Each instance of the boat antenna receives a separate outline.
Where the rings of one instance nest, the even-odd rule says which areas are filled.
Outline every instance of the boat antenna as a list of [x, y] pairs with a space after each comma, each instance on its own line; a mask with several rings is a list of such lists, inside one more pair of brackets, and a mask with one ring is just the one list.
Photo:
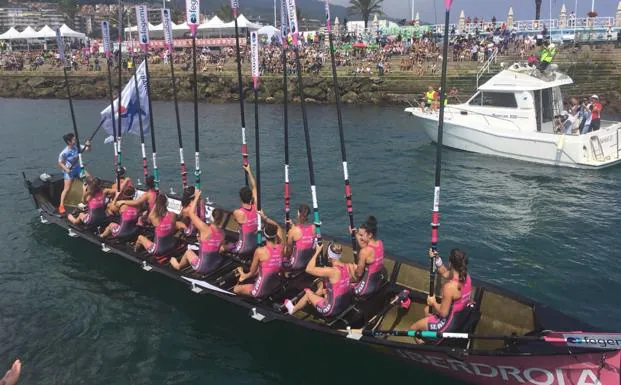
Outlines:
[[[446, 94], [448, 54], [449, 34], [450, 8], [453, 0], [444, 0], [445, 6], [445, 20], [443, 40], [443, 57], [441, 75], [440, 98], [436, 155], [434, 198], [431, 227], [431, 247], [434, 253], [437, 249], [439, 221], [440, 189], [442, 142]], [[430, 278], [429, 295], [434, 295], [436, 268], [435, 257], [430, 259]]]
[[59, 55], [60, 60], [63, 67], [64, 79], [68, 99], [69, 103], [70, 111], [75, 138], [78, 151], [78, 158], [80, 169], [80, 175], [83, 180], [85, 178], [85, 174], [83, 161], [82, 156], [82, 150], [80, 144], [77, 126], [73, 104], [72, 97], [70, 90], [69, 81], [66, 67], [65, 48], [65, 44], [63, 39], [61, 35], [60, 28], [56, 29], [56, 36]]
[[[299, 34], [295, 0], [287, 0], [287, 7], [289, 23], [289, 27], [293, 40], [293, 47], [295, 55], [299, 95], [301, 103], [303, 126], [304, 130], [308, 165], [314, 216], [314, 224], [316, 228], [317, 245], [321, 245], [322, 241], [320, 228], [321, 224], [317, 199], [313, 162], [311, 148], [311, 144], [305, 100], [302, 77], [302, 72], [299, 51]], [[321, 267], [325, 265], [324, 256], [318, 262]]]
[[111, 49], [110, 42], [111, 44], [110, 35], [109, 22], [105, 20], [101, 22], [102, 36], [102, 43], [104, 51], [104, 55], [106, 58], [108, 83], [110, 103], [114, 145], [114, 159], [115, 179], [117, 183], [118, 192], [120, 189], [119, 176], [117, 170], [119, 169], [118, 164], [117, 135], [115, 115], [112, 79], [112, 69], [111, 71], [112, 64]]
[[164, 35], [166, 45], [169, 57], [172, 86], [174, 104], [177, 130], [179, 147], [180, 165], [181, 178], [182, 182], [182, 187], [184, 191], [187, 186], [187, 170], [184, 158], [184, 154], [179, 109], [175, 74], [174, 69], [174, 62], [173, 58], [174, 46], [174, 41], [172, 31], [172, 23], [171, 14], [169, 9], [164, 8], [161, 10]]
[[196, 38], [200, 15], [200, 0], [186, 0], [186, 11], [187, 23], [190, 28], [192, 39], [192, 53], [193, 75], [193, 93], [194, 115], [195, 152], [195, 185], [196, 189], [200, 189], [201, 185], [200, 153], [199, 138], [198, 105], [198, 91], [197, 74], [196, 51]]
[[[260, 159], [260, 147], [258, 98], [260, 75], [259, 71], [258, 40], [258, 34], [256, 31], [252, 31], [250, 35], [251, 51], [251, 66], [253, 83], [254, 103], [255, 136], [256, 166], [256, 177], [257, 199], [256, 205], [257, 211], [261, 212], [261, 182]], [[262, 246], [261, 215], [257, 215], [257, 224], [259, 231], [257, 231], [257, 245]]]
[[[335, 57], [335, 53], [332, 30], [330, 12], [329, 0], [325, 0], [325, 8], [326, 24], [329, 41], [329, 48], [331, 60], [332, 74], [338, 125], [340, 142], [341, 154], [343, 169], [345, 192], [346, 205], [349, 219], [349, 227], [353, 230], [355, 225], [354, 221], [352, 197], [348, 169], [344, 134], [343, 123], [340, 99], [340, 90], [338, 84]], [[358, 262], [357, 245], [355, 234], [353, 231], [350, 231], [353, 255], [356, 263]]]
[[122, 0], [119, 0], [118, 13], [118, 92], [118, 117], [116, 135], [118, 136], [115, 138], [114, 145], [116, 148], [117, 159], [115, 163], [116, 165], [116, 175], [117, 193], [120, 193], [120, 169], [122, 165], [122, 152], [121, 148], [122, 132], [122, 115], [121, 106], [122, 84], [122, 53], [123, 31], [123, 19], [124, 9]]
[[280, 14], [281, 45], [282, 50], [281, 54], [283, 70], [283, 96], [284, 144], [284, 201], [285, 223], [285, 233], [288, 233], [290, 225], [290, 194], [289, 171], [289, 143], [288, 110], [288, 90], [287, 67], [287, 60], [288, 46], [287, 35], [288, 29], [287, 8], [286, 0], [281, 0], [280, 5], [281, 16]]
[[[236, 48], [236, 60], [237, 66], [238, 86], [240, 110], [241, 122], [242, 144], [241, 148], [243, 164], [244, 166], [248, 165], [248, 150], [246, 138], [246, 130], [244, 102], [244, 93], [242, 79], [241, 57], [240, 50], [238, 19], [238, 11], [239, 5], [238, 0], [230, 0], [232, 14], [234, 21]], [[244, 171], [246, 187], [248, 185], [248, 177]]]
[[[157, 164], [157, 156], [155, 132], [153, 117], [153, 113], [151, 97], [151, 84], [148, 66], [149, 42], [149, 35], [147, 11], [147, 5], [136, 5], [136, 11], [137, 23], [140, 45], [144, 55], [145, 73], [146, 77], [148, 108], [149, 106], [149, 119], [152, 150], [153, 175], [154, 177], [155, 191], [159, 193], [159, 185], [160, 181], [159, 176], [159, 170]], [[145, 156], [143, 135], [141, 130], [141, 138], [143, 145], [143, 160], [146, 160]]]

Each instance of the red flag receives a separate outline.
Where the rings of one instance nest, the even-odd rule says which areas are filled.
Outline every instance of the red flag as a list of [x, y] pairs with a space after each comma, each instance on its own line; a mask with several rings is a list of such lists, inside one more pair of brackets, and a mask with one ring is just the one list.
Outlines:
[[445, 4], [446, 10], [450, 10], [453, 0], [444, 0]]

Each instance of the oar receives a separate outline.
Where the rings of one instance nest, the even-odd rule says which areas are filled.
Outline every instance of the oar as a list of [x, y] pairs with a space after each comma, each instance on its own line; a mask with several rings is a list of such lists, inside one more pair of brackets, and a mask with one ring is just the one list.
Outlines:
[[171, 74], [172, 85], [174, 105], [179, 146], [180, 168], [182, 183], [182, 187], [184, 191], [187, 186], [187, 170], [184, 159], [183, 143], [182, 138], [180, 118], [177, 93], [176, 83], [173, 60], [174, 42], [172, 31], [172, 23], [170, 11], [166, 8], [161, 10], [165, 42], [169, 53], [170, 70]]
[[[440, 105], [438, 125], [436, 156], [435, 179], [434, 198], [431, 227], [431, 247], [434, 252], [437, 251], [439, 220], [440, 188], [441, 166], [443, 126], [445, 107], [444, 103], [446, 96], [447, 71], [448, 55], [449, 33], [450, 9], [452, 0], [445, 0], [446, 10], [445, 15], [444, 38], [443, 57], [441, 79]], [[435, 279], [436, 271], [435, 256], [429, 262], [430, 266], [429, 270], [430, 274], [429, 294], [434, 296]], [[432, 308], [430, 305], [429, 312], [432, 313]]]
[[[112, 80], [112, 70], [111, 72], [112, 61], [111, 54], [109, 22], [104, 20], [101, 24], [102, 32], [102, 40], [104, 52], [106, 59], [107, 65], [108, 85], [110, 102], [112, 127], [113, 127], [113, 138], [114, 142], [113, 146], [114, 156], [114, 165], [115, 179], [117, 182], [117, 189], [120, 185], [118, 171], [119, 170], [118, 163], [117, 131], [116, 126], [114, 103]], [[119, 95], [119, 107], [120, 105], [120, 93]], [[118, 188], [116, 192], [119, 192]]]
[[283, 78], [283, 100], [284, 140], [284, 201], [285, 223], [285, 234], [288, 233], [290, 224], [290, 194], [289, 171], [289, 148], [288, 115], [288, 90], [287, 67], [287, 51], [288, 46], [287, 37], [287, 25], [288, 23], [286, 9], [286, 0], [281, 0], [281, 35]]
[[[346, 205], [349, 219], [349, 225], [350, 229], [354, 229], [355, 225], [354, 220], [351, 187], [349, 179], [344, 133], [340, 99], [340, 90], [338, 85], [335, 58], [335, 53], [332, 33], [329, 0], [325, 0], [326, 27], [329, 38], [329, 46], [331, 61], [333, 84], [337, 114], [341, 153], [343, 169], [345, 192]], [[354, 231], [350, 231], [351, 242], [355, 262], [358, 263], [358, 247]]]
[[121, 106], [122, 86], [122, 55], [123, 29], [123, 19], [124, 12], [122, 0], [119, 0], [118, 17], [118, 83], [118, 89], [117, 93], [118, 97], [118, 118], [115, 144], [117, 153], [116, 172], [116, 177], [117, 193], [120, 193], [120, 180], [119, 171], [122, 164], [121, 137], [122, 139], [122, 115], [120, 110]]
[[[260, 213], [262, 209], [261, 204], [261, 192], [260, 149], [259, 119], [258, 98], [258, 92], [260, 76], [259, 69], [258, 42], [258, 34], [256, 31], [252, 31], [250, 35], [251, 47], [251, 65], [253, 82], [254, 102], [255, 137], [255, 145], [256, 181], [257, 195], [256, 210]], [[262, 220], [261, 215], [257, 215], [257, 245], [261, 246], [263, 242], [262, 237], [261, 222]]]
[[147, 11], [147, 5], [137, 5], [136, 10], [137, 24], [138, 28], [140, 45], [143, 52], [145, 65], [145, 73], [147, 77], [147, 96], [149, 111], [149, 119], [152, 150], [153, 175], [154, 177], [155, 191], [159, 193], [159, 184], [160, 180], [159, 175], [159, 170], [157, 164], [157, 154], [155, 132], [151, 95], [151, 82], [149, 78], [148, 61], [149, 39], [149, 33]]
[[84, 180], [85, 174], [79, 137], [73, 104], [72, 97], [70, 89], [68, 76], [66, 67], [65, 52], [65, 46], [64, 41], [60, 33], [60, 29], [56, 29], [56, 36], [59, 55], [63, 69], [64, 77], [64, 81], [67, 93], [72, 121], [73, 129], [76, 141], [78, 152], [78, 158], [80, 169], [80, 175]]
[[600, 333], [595, 334], [582, 332], [546, 332], [551, 335], [529, 336], [507, 335], [480, 335], [465, 333], [454, 333], [427, 331], [403, 330], [384, 330], [374, 331], [357, 329], [345, 330], [340, 331], [371, 337], [378, 337], [393, 336], [438, 339], [447, 338], [447, 339], [486, 340], [498, 340], [512, 342], [543, 342], [559, 344], [565, 344], [572, 347], [577, 347], [610, 350], [621, 350], [621, 333], [604, 334]]
[[[314, 213], [314, 224], [316, 228], [316, 236], [318, 245], [322, 245], [321, 229], [320, 231], [321, 224], [317, 199], [313, 161], [311, 147], [311, 142], [305, 100], [302, 77], [302, 72], [300, 60], [298, 40], [298, 28], [295, 0], [287, 0], [287, 6], [290, 29], [293, 35], [293, 41], [296, 63], [298, 86], [301, 104], [303, 124], [305, 139], [311, 189], [311, 193]], [[325, 257], [318, 261], [320, 266], [326, 266]]]
[[[242, 146], [241, 148], [243, 165], [248, 165], [248, 150], [246, 138], [246, 124], [245, 120], [244, 97], [242, 78], [241, 57], [240, 52], [239, 31], [237, 18], [239, 5], [237, 0], [231, 0], [231, 9], [234, 22], [236, 45], [236, 58], [238, 82], [239, 98], [241, 122], [242, 140]], [[246, 186], [248, 186], [248, 177], [246, 173], [244, 173]]]
[[[144, 140], [144, 130], [142, 118], [141, 114], [139, 114], [139, 118], [138, 120], [139, 124], [141, 147], [142, 160], [143, 170], [143, 175], [145, 182], [148, 175], [148, 164], [146, 156], [146, 152]], [[140, 92], [138, 82], [138, 77], [137, 75], [138, 67], [136, 64], [135, 57], [131, 58], [134, 62], [134, 71], [133, 75], [136, 95], [137, 95], [137, 106], [139, 111], [142, 111], [141, 102]]]
[[[104, 119], [106, 118], [102, 119], [97, 127], [89, 137], [86, 141], [85, 143], [88, 142], [90, 143], [96, 135], [103, 125], [106, 119]], [[69, 168], [72, 168], [77, 160], [74, 159], [71, 163], [71, 167]], [[83, 152], [83, 149], [80, 149], [79, 152]], [[87, 145], [85, 145], [85, 148], [89, 146]]]
[[198, 104], [198, 89], [197, 74], [196, 51], [196, 37], [199, 19], [200, 0], [186, 0], [187, 14], [188, 18], [187, 23], [190, 27], [192, 38], [192, 52], [193, 74], [193, 96], [194, 118], [195, 150], [195, 169], [194, 173], [195, 177], [195, 188], [200, 190], [201, 186], [200, 151], [199, 140]]

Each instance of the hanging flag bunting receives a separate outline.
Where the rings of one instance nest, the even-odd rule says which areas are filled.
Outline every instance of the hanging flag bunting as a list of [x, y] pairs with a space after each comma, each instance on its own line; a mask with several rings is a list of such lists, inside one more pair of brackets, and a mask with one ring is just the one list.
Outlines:
[[59, 58], [63, 64], [64, 67], [65, 65], [65, 43], [61, 35], [60, 29], [58, 27], [56, 30], [56, 37], [59, 56]]
[[251, 63], [253, 82], [255, 90], [258, 86], [259, 78], [260, 74], [259, 67], [259, 60], [258, 49], [259, 51], [258, 42], [258, 35], [256, 31], [252, 31], [250, 35], [251, 47]]
[[192, 36], [195, 37], [199, 23], [200, 13], [200, 0], [186, 0], [186, 21], [191, 31]]
[[[150, 112], [147, 94], [147, 77], [144, 60], [138, 68], [136, 73], [138, 85], [138, 96], [133, 78], [130, 78], [121, 95], [121, 102], [120, 107], [118, 98], [114, 100], [113, 104], [115, 113], [120, 113], [122, 118], [122, 124], [120, 130], [119, 136], [129, 133], [136, 135], [140, 135], [140, 123], [139, 119], [142, 119], [143, 129], [144, 135], [148, 135], [150, 130], [149, 116]], [[108, 143], [113, 140], [113, 129], [111, 111], [111, 107], [109, 104], [100, 114], [103, 122], [102, 128], [111, 136], [105, 140]]]
[[109, 58], [111, 54], [111, 44], [110, 33], [109, 22], [107, 21], [102, 21], [101, 23], [102, 37], [102, 42], [104, 53], [107, 58]]
[[289, 21], [288, 26], [289, 24], [289, 31], [292, 35], [294, 47], [298, 45], [298, 29], [297, 12], [295, 0], [286, 0], [287, 6], [287, 12]]
[[147, 5], [137, 5], [136, 8], [137, 26], [139, 38], [139, 42], [144, 52], [147, 51], [150, 39], [149, 38], [148, 10]]
[[164, 35], [164, 39], [168, 50], [172, 53], [174, 38], [173, 40], [172, 25], [171, 15], [169, 9], [162, 9], [162, 22]]
[[239, 8], [239, 4], [238, 0], [230, 0], [231, 7], [232, 11], [234, 17], [237, 18], [238, 8]]

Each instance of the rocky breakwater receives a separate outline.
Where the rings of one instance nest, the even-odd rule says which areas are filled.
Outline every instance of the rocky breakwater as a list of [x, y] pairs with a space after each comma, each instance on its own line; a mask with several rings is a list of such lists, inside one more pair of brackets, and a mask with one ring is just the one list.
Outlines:
[[[67, 98], [63, 75], [55, 72], [29, 72], [0, 72], [0, 97], [15, 98]], [[348, 77], [339, 78], [341, 100], [345, 103], [380, 104], [403, 101], [403, 92], [391, 93], [395, 81], [385, 82], [387, 78], [373, 77]], [[237, 78], [235, 73], [204, 74], [198, 74], [199, 98], [211, 103], [231, 102], [239, 100]], [[108, 99], [108, 83], [105, 74], [85, 73], [77, 72], [69, 75], [72, 96], [78, 99]], [[335, 100], [331, 76], [309, 75], [303, 78], [306, 101], [312, 103], [331, 103]], [[259, 96], [262, 103], [283, 103], [284, 97], [281, 76], [266, 76], [261, 79]], [[167, 73], [153, 73], [151, 77], [152, 81], [152, 96], [154, 100], [172, 100], [172, 83]], [[177, 77], [178, 96], [180, 100], [192, 100], [192, 75], [182, 71]], [[291, 102], [300, 102], [300, 97], [297, 87], [297, 77], [291, 76], [288, 83], [288, 95]], [[245, 98], [249, 100], [253, 98], [251, 78], [244, 79]], [[422, 82], [420, 86], [409, 84], [408, 89], [424, 89]], [[123, 82], [128, 82], [128, 74], [124, 74]], [[412, 83], [413, 80], [403, 77], [403, 81]]]

